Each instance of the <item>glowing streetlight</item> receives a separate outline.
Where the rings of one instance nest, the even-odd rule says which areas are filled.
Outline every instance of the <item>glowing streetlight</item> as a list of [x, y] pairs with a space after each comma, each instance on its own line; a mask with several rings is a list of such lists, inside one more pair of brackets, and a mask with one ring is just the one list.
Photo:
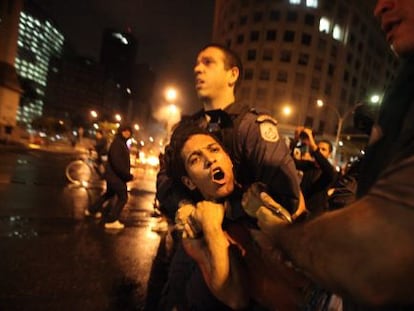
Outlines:
[[120, 122], [122, 119], [121, 115], [119, 114], [115, 114], [114, 117], [117, 122]]
[[375, 94], [371, 96], [370, 101], [371, 103], [376, 104], [380, 102], [380, 96], [376, 94]]
[[167, 106], [167, 110], [170, 117], [175, 117], [178, 113], [179, 115], [179, 110], [177, 106], [174, 104], [170, 104]]
[[171, 87], [170, 87], [166, 89], [165, 93], [165, 97], [168, 102], [174, 102], [177, 98], [178, 94], [176, 89]]
[[[288, 123], [295, 123], [299, 124], [300, 122], [299, 117], [300, 119], [300, 116], [294, 105], [293, 106], [288, 104], [287, 104], [283, 106], [281, 110], [281, 114], [285, 117], [292, 120]], [[295, 117], [291, 119], [291, 116]]]
[[326, 106], [333, 110], [336, 114], [338, 118], [338, 123], [336, 135], [335, 140], [335, 147], [332, 153], [332, 157], [335, 161], [336, 157], [336, 154], [340, 145], [340, 139], [343, 127], [343, 124], [345, 120], [350, 114], [354, 112], [356, 108], [360, 107], [364, 103], [357, 103], [349, 109], [343, 114], [341, 115], [339, 111], [336, 106], [329, 104], [325, 104], [322, 99], [318, 99], [317, 102], [317, 106], [320, 107]]
[[92, 117], [93, 118], [97, 118], [98, 117], [98, 113], [94, 110], [92, 110], [91, 109], [90, 114]]
[[290, 116], [292, 113], [292, 108], [289, 106], [287, 105], [282, 108], [282, 113], [286, 116]]

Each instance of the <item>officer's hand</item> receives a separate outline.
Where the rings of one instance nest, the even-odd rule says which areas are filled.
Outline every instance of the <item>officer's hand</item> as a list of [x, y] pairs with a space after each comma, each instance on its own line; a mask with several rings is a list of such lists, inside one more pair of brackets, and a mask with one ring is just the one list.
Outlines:
[[274, 215], [278, 217], [282, 220], [288, 223], [292, 223], [292, 218], [289, 212], [278, 203], [274, 201], [272, 197], [265, 192], [261, 192], [260, 194], [260, 198], [263, 203], [264, 206], [271, 211]]
[[265, 207], [272, 211], [275, 215], [288, 222], [292, 222], [291, 216], [289, 212], [279, 204], [269, 195], [265, 192], [266, 188], [265, 184], [259, 183], [253, 183], [247, 190], [243, 195], [241, 204], [246, 213], [250, 216], [255, 218], [257, 217], [256, 213], [261, 206]]
[[245, 212], [250, 216], [256, 218], [256, 213], [259, 208], [259, 207], [263, 205], [263, 203], [260, 197], [260, 193], [264, 191], [266, 189], [265, 188], [264, 184], [260, 183], [253, 183], [247, 190], [243, 195], [242, 198], [241, 204]]

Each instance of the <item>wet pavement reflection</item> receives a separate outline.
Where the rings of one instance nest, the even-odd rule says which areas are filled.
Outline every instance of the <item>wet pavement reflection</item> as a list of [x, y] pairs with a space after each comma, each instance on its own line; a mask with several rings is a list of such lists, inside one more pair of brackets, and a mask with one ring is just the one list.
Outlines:
[[[152, 226], [158, 222], [158, 218], [152, 217], [156, 172], [135, 172], [136, 180], [129, 185], [129, 200], [120, 218], [127, 226], [122, 230], [105, 230], [100, 220], [84, 216], [84, 210], [103, 190], [102, 184], [87, 188], [79, 187], [68, 184], [64, 176], [64, 167], [73, 158], [73, 154], [55, 154], [30, 151], [0, 153], [0, 273], [2, 281], [0, 285], [0, 310], [153, 310], [159, 295], [166, 272], [166, 259], [172, 243], [167, 233], [157, 233], [151, 230]], [[151, 294], [148, 293], [149, 282]], [[159, 275], [151, 275], [154, 271]]]

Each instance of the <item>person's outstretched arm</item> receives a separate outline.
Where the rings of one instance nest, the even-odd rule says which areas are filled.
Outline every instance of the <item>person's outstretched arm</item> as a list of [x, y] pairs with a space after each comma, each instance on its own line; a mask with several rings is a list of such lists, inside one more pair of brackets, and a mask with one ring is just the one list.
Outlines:
[[262, 230], [272, 238], [276, 246], [280, 247], [292, 261], [315, 281], [327, 288], [344, 296], [368, 305], [406, 305], [414, 303], [412, 292], [414, 285], [414, 220], [414, 156], [389, 168], [366, 196], [343, 209], [327, 213], [307, 222], [288, 225], [272, 215], [270, 211], [262, 207], [257, 211], [258, 223]]

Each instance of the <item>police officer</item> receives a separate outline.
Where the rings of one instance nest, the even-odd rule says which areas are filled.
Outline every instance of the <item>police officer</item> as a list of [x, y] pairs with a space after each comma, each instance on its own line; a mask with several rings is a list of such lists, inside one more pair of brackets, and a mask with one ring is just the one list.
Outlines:
[[[182, 122], [193, 122], [215, 134], [223, 142], [233, 161], [236, 179], [243, 187], [247, 187], [254, 182], [260, 181], [266, 184], [271, 195], [281, 203], [293, 214], [297, 211], [300, 193], [299, 182], [293, 159], [289, 156], [289, 150], [284, 141], [280, 139], [277, 128], [277, 122], [270, 116], [256, 109], [251, 108], [235, 100], [235, 90], [242, 72], [241, 62], [237, 55], [226, 47], [215, 44], [209, 44], [199, 51], [194, 69], [196, 91], [203, 105], [203, 109], [191, 117], [183, 118]], [[179, 194], [162, 167], [157, 178], [157, 197], [162, 207], [170, 218], [174, 216], [180, 202], [186, 202]], [[165, 154], [168, 158], [168, 147]]]

